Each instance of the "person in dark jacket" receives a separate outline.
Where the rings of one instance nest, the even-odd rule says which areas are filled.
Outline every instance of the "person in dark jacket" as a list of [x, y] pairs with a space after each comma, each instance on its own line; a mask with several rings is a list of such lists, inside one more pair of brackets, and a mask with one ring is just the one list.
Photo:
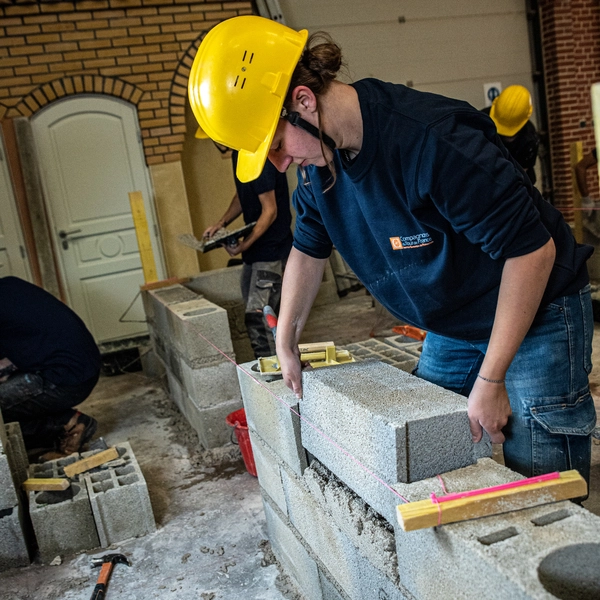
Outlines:
[[257, 222], [252, 230], [244, 239], [234, 246], [224, 246], [231, 258], [241, 254], [243, 263], [241, 283], [242, 294], [245, 304], [245, 323], [253, 350], [256, 358], [270, 356], [275, 352], [274, 341], [269, 329], [265, 325], [263, 309], [268, 304], [277, 315], [280, 306], [282, 275], [292, 244], [290, 199], [287, 178], [284, 173], [279, 173], [271, 163], [267, 163], [257, 180], [243, 184], [235, 175], [239, 155], [235, 150], [232, 154], [232, 161], [236, 192], [228, 208], [221, 219], [204, 231], [203, 236], [207, 240], [242, 214], [246, 224]]
[[67, 455], [78, 451], [91, 439], [97, 428], [96, 420], [72, 408], [87, 399], [98, 381], [101, 365], [100, 353], [92, 336], [81, 319], [67, 306], [42, 288], [15, 277], [2, 277], [0, 281], [0, 397], [0, 409], [4, 422], [19, 422], [27, 449], [53, 448], [57, 455]]
[[500, 138], [510, 154], [526, 172], [532, 184], [536, 184], [535, 164], [538, 156], [539, 140], [535, 127], [530, 119], [533, 110], [530, 93], [524, 86], [516, 85], [511, 85], [504, 90], [495, 98], [491, 107], [484, 108], [482, 112], [488, 114], [493, 120]]
[[[257, 17], [238, 17], [219, 24], [204, 38], [192, 67], [188, 88], [192, 109], [202, 128], [217, 141], [240, 150], [237, 175], [246, 182], [258, 176], [267, 157], [282, 172], [295, 162], [300, 168], [300, 181], [292, 199], [297, 213], [293, 245], [284, 278], [277, 337], [277, 353], [285, 383], [300, 397], [303, 389], [297, 343], [320, 285], [333, 244], [372, 295], [399, 319], [428, 332], [415, 375], [468, 397], [468, 413], [473, 441], [479, 441], [485, 428], [493, 442], [504, 443], [505, 465], [527, 476], [573, 468], [589, 479], [592, 431], [597, 418], [589, 386], [593, 324], [589, 282], [586, 262], [594, 249], [576, 242], [560, 212], [545, 201], [499, 139], [494, 123], [486, 115], [464, 102], [369, 78], [349, 85], [335, 79], [342, 64], [341, 49], [327, 36], [300, 31]], [[252, 57], [240, 64], [239, 46], [252, 47]], [[243, 65], [239, 89], [230, 86], [239, 65]]]

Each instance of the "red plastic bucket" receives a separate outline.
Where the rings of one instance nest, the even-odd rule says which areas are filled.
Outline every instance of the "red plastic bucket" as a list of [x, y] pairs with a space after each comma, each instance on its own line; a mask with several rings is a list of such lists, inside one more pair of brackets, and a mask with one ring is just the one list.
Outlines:
[[251, 443], [244, 407], [240, 409], [229, 414], [226, 418], [227, 425], [234, 427], [234, 431], [239, 444], [244, 463], [248, 472], [256, 478], [257, 474]]

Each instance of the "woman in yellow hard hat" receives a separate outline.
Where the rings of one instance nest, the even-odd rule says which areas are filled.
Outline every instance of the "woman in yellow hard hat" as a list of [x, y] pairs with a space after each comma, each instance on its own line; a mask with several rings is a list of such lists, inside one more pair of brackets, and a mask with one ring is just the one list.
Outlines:
[[238, 176], [243, 181], [258, 176], [267, 157], [281, 172], [295, 162], [303, 175], [292, 199], [297, 213], [294, 242], [285, 273], [276, 349], [285, 381], [300, 397], [302, 390], [298, 343], [333, 245], [371, 293], [399, 319], [428, 331], [416, 375], [468, 397], [468, 413], [474, 442], [480, 439], [485, 428], [494, 442], [504, 442], [506, 465], [527, 475], [574, 468], [589, 477], [591, 434], [596, 418], [588, 383], [593, 325], [586, 261], [593, 249], [577, 244], [559, 212], [543, 199], [500, 142], [493, 121], [467, 103], [373, 79], [346, 84], [335, 79], [342, 65], [341, 49], [328, 38], [311, 36], [265, 19], [250, 16], [233, 18], [216, 26], [203, 40], [192, 68], [189, 84], [190, 103], [201, 126], [215, 140], [239, 151]]

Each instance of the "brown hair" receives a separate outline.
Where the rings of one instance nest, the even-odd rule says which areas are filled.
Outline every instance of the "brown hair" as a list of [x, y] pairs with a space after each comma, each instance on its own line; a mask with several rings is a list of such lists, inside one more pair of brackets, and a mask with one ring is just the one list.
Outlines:
[[[319, 136], [323, 157], [325, 157], [324, 147], [320, 125], [321, 119], [320, 107], [318, 102], [319, 96], [323, 95], [329, 89], [331, 82], [335, 80], [337, 74], [344, 65], [341, 48], [336, 44], [328, 33], [319, 31], [309, 37], [303, 53], [292, 75], [284, 105], [290, 111], [291, 97], [292, 91], [299, 86], [306, 86], [317, 96], [317, 107]], [[332, 175], [332, 182], [324, 191], [331, 189], [336, 182], [336, 173], [332, 162], [326, 163]], [[304, 169], [300, 166], [303, 182], [307, 183]]]

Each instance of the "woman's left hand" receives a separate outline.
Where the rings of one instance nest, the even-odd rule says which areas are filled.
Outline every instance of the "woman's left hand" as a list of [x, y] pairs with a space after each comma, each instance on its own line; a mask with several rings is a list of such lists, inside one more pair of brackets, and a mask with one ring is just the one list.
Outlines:
[[507, 392], [504, 383], [489, 383], [478, 377], [468, 398], [468, 414], [473, 442], [479, 442], [482, 437], [482, 430], [485, 429], [489, 435], [492, 443], [503, 443], [505, 439], [502, 430], [512, 412]]

